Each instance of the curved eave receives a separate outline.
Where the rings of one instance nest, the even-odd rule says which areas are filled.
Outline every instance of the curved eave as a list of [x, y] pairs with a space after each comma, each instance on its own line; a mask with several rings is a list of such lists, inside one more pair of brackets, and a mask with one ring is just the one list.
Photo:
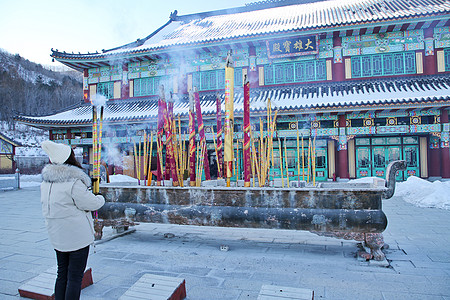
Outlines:
[[[380, 100], [380, 101], [353, 103], [322, 104], [293, 106], [289, 107], [285, 106], [280, 106], [276, 108], [280, 115], [292, 114], [328, 113], [347, 112], [361, 110], [405, 109], [413, 109], [423, 107], [431, 108], [432, 107], [446, 107], [450, 105], [450, 96], [445, 97], [433, 97], [410, 99]], [[16, 116], [15, 120], [24, 124], [40, 128], [81, 127], [92, 126], [92, 120], [75, 120], [71, 121], [53, 120], [42, 120], [20, 116]], [[155, 114], [149, 114], [144, 116], [134, 117], [116, 117], [110, 118], [105, 116], [104, 120], [104, 124], [113, 125], [117, 125], [144, 122], [157, 122], [157, 118]], [[258, 117], [266, 114], [266, 109], [261, 107], [256, 109], [251, 109], [252, 117]], [[209, 111], [203, 114], [204, 118], [215, 118], [216, 114]], [[235, 111], [235, 116], [242, 117], [243, 112], [242, 108]], [[187, 119], [188, 115], [184, 112], [179, 114], [182, 119]]]
[[19, 143], [13, 140], [1, 133], [0, 134], [0, 139], [3, 140], [8, 143], [14, 146], [15, 147], [19, 147], [23, 146]]

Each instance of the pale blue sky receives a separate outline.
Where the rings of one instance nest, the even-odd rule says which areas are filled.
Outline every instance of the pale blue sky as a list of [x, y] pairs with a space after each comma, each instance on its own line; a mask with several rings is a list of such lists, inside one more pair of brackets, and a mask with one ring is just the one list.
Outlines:
[[50, 55], [52, 48], [62, 51], [81, 53], [93, 52], [111, 48], [125, 44], [148, 35], [168, 21], [170, 13], [176, 9], [179, 15], [243, 6], [255, 0], [123, 0], [79, 0], [75, 1], [53, 0], [0, 0], [0, 48], [14, 54], [18, 53], [25, 58], [44, 65], [60, 65], [56, 62], [52, 63]]

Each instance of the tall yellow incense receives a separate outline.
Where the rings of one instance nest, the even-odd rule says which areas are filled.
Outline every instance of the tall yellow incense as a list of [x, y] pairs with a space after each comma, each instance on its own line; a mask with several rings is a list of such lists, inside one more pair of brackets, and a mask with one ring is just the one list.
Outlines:
[[145, 186], [145, 181], [147, 178], [147, 155], [148, 157], [147, 148], [147, 135], [145, 130], [144, 133], [144, 140], [143, 149], [144, 147], [143, 157], [144, 161], [143, 162], [144, 180], [144, 184]]
[[175, 165], [173, 166], [177, 175], [178, 179], [179, 178], [181, 174], [180, 173], [179, 159], [178, 146], [177, 134], [176, 133], [177, 129], [175, 120], [172, 120], [171, 131], [172, 129], [172, 141], [173, 157], [173, 161]]
[[260, 123], [260, 129], [259, 148], [259, 154], [260, 160], [259, 158], [260, 164], [260, 166], [259, 166], [261, 173], [259, 180], [260, 179], [259, 184], [260, 182], [260, 186], [262, 186], [263, 182], [262, 183], [263, 175], [262, 173], [264, 169], [263, 162], [264, 155], [263, 150], [263, 127], [261, 118], [259, 119]]
[[305, 173], [304, 169], [305, 165], [304, 152], [304, 142], [303, 135], [302, 133], [301, 141], [302, 149], [301, 147], [302, 153], [302, 178], [303, 182], [305, 179], [304, 176], [305, 178], [304, 171]]
[[141, 179], [141, 152], [142, 154], [141, 149], [141, 137], [139, 140], [139, 144], [138, 161], [138, 172], [139, 184]]
[[282, 157], [281, 148], [282, 150], [281, 146], [281, 142], [279, 138], [278, 140], [279, 148], [279, 155], [280, 165], [280, 169], [282, 185], [283, 189], [285, 187], [284, 184], [284, 177], [283, 172], [284, 174], [283, 165]]
[[285, 137], [284, 144], [284, 154], [286, 169], [287, 186], [288, 187], [290, 186], [290, 182], [288, 166], [288, 159], [287, 144], [286, 139]]
[[201, 185], [201, 181], [203, 173], [204, 161], [204, 157], [206, 149], [206, 144], [205, 140], [202, 140], [202, 142], [200, 142], [200, 146], [199, 161], [199, 168], [197, 173], [197, 177], [196, 186], [200, 187]]
[[200, 152], [199, 146], [199, 142], [196, 142], [196, 161], [195, 168], [196, 166], [195, 173], [196, 177], [195, 178], [195, 187], [196, 185], [198, 180], [198, 176], [199, 160], [199, 154], [200, 156], [199, 152]]
[[184, 154], [183, 147], [184, 143], [182, 137], [181, 124], [180, 115], [178, 115], [178, 120], [179, 138], [179, 158], [180, 174], [181, 172], [180, 177], [179, 182], [180, 180], [180, 186], [183, 187], [184, 185], [184, 172], [185, 168], [183, 156]]
[[[144, 176], [145, 176], [144, 180], [145, 180], [147, 180], [148, 176], [150, 175], [148, 171], [148, 164], [151, 163], [150, 160], [150, 155], [152, 155], [148, 153], [150, 149], [150, 134], [146, 134], [145, 154], [146, 162], [144, 165], [145, 172]], [[145, 185], [145, 181], [144, 182], [144, 186]]]
[[[92, 131], [93, 151], [92, 149], [93, 155], [93, 171], [92, 175], [95, 180], [95, 178], [99, 179], [98, 172], [98, 162], [97, 164], [98, 158], [97, 145], [98, 141], [97, 136], [97, 109], [95, 105], [93, 107], [93, 120]], [[93, 182], [93, 190], [94, 194], [99, 192], [99, 187], [98, 180]]]
[[212, 126], [211, 125], [212, 137], [213, 135], [213, 140], [216, 156], [217, 165], [218, 169], [218, 173], [220, 174], [221, 169], [218, 157], [219, 157], [216, 141], [214, 130]]
[[315, 185], [316, 177], [316, 171], [315, 173], [316, 165], [316, 136], [314, 136], [313, 147], [314, 150], [312, 154], [313, 160], [312, 171], [313, 181], [313, 185]]
[[135, 170], [135, 174], [138, 180], [139, 180], [138, 173], [137, 168], [138, 170], [137, 159], [137, 151], [136, 142], [133, 143], [134, 149], [134, 156]]
[[250, 142], [251, 158], [252, 156], [251, 162], [251, 166], [253, 182], [253, 187], [255, 187], [255, 176], [256, 178], [255, 169], [254, 159], [255, 155], [255, 150], [253, 144], [253, 140], [252, 131], [250, 128]]
[[[99, 132], [98, 133], [97, 154], [97, 172], [99, 180], [97, 182], [97, 192], [99, 192], [100, 174], [101, 153], [102, 137], [103, 116], [104, 110], [104, 106], [101, 106], [100, 111], [100, 116], [98, 128]], [[106, 171], [107, 173], [107, 169], [105, 167]]]
[[271, 119], [271, 130], [270, 145], [271, 151], [270, 155], [271, 155], [272, 166], [272, 170], [273, 178], [275, 177], [273, 173], [274, 172], [274, 168], [273, 164], [275, 163], [274, 159], [273, 138], [276, 126], [276, 122], [278, 110], [277, 112], [276, 110], [273, 119], [272, 121]]
[[236, 153], [236, 180], [239, 180], [240, 179], [239, 175], [240, 173], [239, 166], [240, 168], [239, 163], [239, 142], [237, 139], [236, 146], [237, 144]]
[[299, 150], [300, 150], [299, 140], [299, 136], [298, 121], [297, 122], [297, 175], [298, 179], [296, 180], [300, 181], [300, 154]]
[[258, 162], [258, 155], [255, 153], [253, 157], [253, 158], [255, 161], [255, 167], [258, 178], [258, 182], [260, 187], [262, 186], [261, 183], [262, 185], [261, 181], [260, 166]]
[[[236, 164], [233, 160], [233, 176], [236, 176], [237, 178], [236, 173]], [[235, 158], [237, 157], [235, 156], [233, 152], [233, 156]], [[234, 153], [235, 149], [233, 149], [233, 151]], [[233, 146], [234, 148], [234, 145]]]
[[308, 161], [307, 170], [307, 181], [309, 184], [310, 180], [310, 174], [311, 162], [310, 164], [311, 160], [311, 136], [308, 141], [308, 156], [307, 163]]
[[147, 182], [147, 186], [151, 186], [152, 182], [152, 175], [151, 171], [152, 161], [152, 157], [153, 139], [153, 133], [151, 133], [150, 140], [150, 150], [149, 157], [148, 170], [147, 175], [148, 173]]
[[233, 165], [233, 154], [234, 150], [233, 143], [234, 112], [234, 64], [231, 56], [233, 51], [229, 51], [226, 61], [225, 74], [225, 111], [224, 134], [224, 157], [225, 165], [224, 169], [227, 180], [227, 186], [230, 187], [230, 178], [232, 177]]
[[[163, 143], [161, 138], [157, 135], [156, 141], [157, 145], [157, 154], [158, 152], [157, 158], [159, 159], [159, 163], [161, 167], [161, 173], [164, 174], [164, 170], [162, 154], [162, 150], [163, 146], [162, 143]], [[164, 179], [162, 182], [164, 183]]]

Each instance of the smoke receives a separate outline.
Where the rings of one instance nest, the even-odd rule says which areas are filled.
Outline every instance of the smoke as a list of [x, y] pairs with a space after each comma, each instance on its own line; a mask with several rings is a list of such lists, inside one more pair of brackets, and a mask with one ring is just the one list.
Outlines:
[[106, 103], [108, 100], [104, 95], [100, 94], [96, 94], [96, 97], [92, 97], [95, 99], [91, 99], [91, 103], [92, 105], [97, 107], [98, 108], [106, 105]]
[[105, 160], [109, 165], [112, 164], [117, 167], [122, 167], [123, 163], [123, 159], [121, 151], [118, 145], [116, 144], [111, 143], [106, 145], [105, 146], [105, 153], [106, 155]]

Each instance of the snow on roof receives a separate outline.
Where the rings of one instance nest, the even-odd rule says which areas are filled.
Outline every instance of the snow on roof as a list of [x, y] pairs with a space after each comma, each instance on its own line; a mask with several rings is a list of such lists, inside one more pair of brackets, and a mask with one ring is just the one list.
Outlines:
[[402, 0], [331, 0], [308, 3], [303, 3], [263, 9], [232, 9], [229, 13], [225, 10], [218, 14], [211, 12], [201, 13], [183, 16], [175, 16], [164, 26], [142, 40], [100, 53], [90, 54], [68, 54], [54, 51], [52, 55], [58, 59], [69, 58], [73, 60], [89, 58], [93, 59], [123, 53], [132, 53], [150, 50], [154, 50], [181, 45], [194, 44], [256, 36], [268, 34], [326, 27], [348, 25], [421, 16], [433, 14], [450, 12], [450, 2], [439, 0], [422, 0], [418, 1]]
[[367, 21], [375, 21], [425, 14], [432, 12], [442, 12], [450, 10], [450, 3], [437, 0], [412, 1], [404, 0], [339, 0], [335, 0], [285, 6], [237, 13], [193, 18], [189, 19], [181, 17], [170, 25], [167, 31], [162, 31], [146, 41], [143, 45], [136, 48], [136, 50], [157, 48], [185, 44], [205, 42], [264, 34], [337, 25], [352, 24]]
[[[289, 87], [276, 87], [260, 88], [251, 90], [250, 109], [255, 112], [266, 109], [266, 101], [270, 98], [273, 106], [281, 112], [294, 110], [299, 112], [320, 109], [324, 110], [353, 106], [370, 106], [379, 108], [384, 105], [389, 106], [396, 105], [401, 108], [408, 104], [415, 105], [419, 102], [427, 102], [427, 105], [431, 105], [435, 102], [450, 102], [450, 75], [444, 75], [430, 77], [426, 76], [416, 77], [379, 80], [375, 79], [339, 83], [313, 84]], [[157, 98], [153, 96], [146, 99], [138, 99], [109, 101], [105, 108], [104, 115], [105, 122], [121, 122], [140, 121], [157, 117]], [[15, 119], [25, 123], [52, 124], [60, 126], [78, 124], [89, 124], [92, 119], [92, 109], [90, 105], [83, 105], [74, 109], [43, 117], [19, 116]], [[207, 115], [216, 114], [216, 92], [209, 93], [200, 93], [202, 114]], [[235, 89], [234, 103], [235, 115], [243, 112], [243, 92], [242, 88]], [[184, 115], [188, 113], [189, 104], [186, 98], [174, 103], [174, 115]], [[221, 97], [222, 103], [222, 109], [224, 109], [224, 96], [222, 92]]]

